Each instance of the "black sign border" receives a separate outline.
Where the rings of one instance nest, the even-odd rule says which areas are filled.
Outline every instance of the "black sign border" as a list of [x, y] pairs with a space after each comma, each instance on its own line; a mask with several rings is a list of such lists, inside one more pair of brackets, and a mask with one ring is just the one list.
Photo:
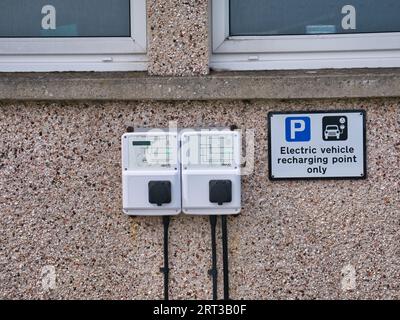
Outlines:
[[[366, 110], [361, 109], [351, 110], [346, 110], [340, 109], [338, 110], [325, 110], [291, 111], [272, 111], [268, 112], [268, 171], [269, 169], [268, 176], [270, 181], [284, 181], [317, 180], [367, 180], [367, 141], [366, 128], [367, 114]], [[273, 115], [279, 115], [314, 114], [332, 114], [334, 113], [360, 113], [363, 117], [363, 176], [357, 176], [335, 177], [334, 176], [328, 177], [291, 177], [279, 178], [272, 176], [272, 163], [271, 144], [272, 140], [271, 127], [271, 119]]]

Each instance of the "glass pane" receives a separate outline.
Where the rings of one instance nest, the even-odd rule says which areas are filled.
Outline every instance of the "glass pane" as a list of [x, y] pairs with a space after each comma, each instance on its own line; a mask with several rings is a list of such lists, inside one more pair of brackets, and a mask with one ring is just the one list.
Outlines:
[[360, 33], [400, 32], [400, 0], [285, 0], [230, 0], [230, 32], [232, 36], [249, 35], [296, 35], [333, 33], [337, 34]]
[[130, 37], [130, 0], [0, 0], [0, 37]]

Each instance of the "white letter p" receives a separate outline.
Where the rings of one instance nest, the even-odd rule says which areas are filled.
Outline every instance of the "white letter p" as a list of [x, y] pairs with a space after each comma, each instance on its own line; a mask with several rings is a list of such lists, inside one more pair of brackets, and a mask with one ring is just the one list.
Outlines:
[[296, 139], [296, 133], [298, 132], [302, 132], [304, 131], [306, 127], [305, 122], [304, 120], [292, 120], [291, 122], [291, 126], [290, 130], [291, 134], [291, 139], [294, 140]]

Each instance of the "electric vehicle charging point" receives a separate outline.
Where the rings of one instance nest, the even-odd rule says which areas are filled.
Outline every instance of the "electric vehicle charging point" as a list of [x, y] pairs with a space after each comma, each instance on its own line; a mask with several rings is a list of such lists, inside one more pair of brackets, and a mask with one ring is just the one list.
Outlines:
[[136, 132], [130, 127], [122, 137], [122, 176], [123, 198], [123, 210], [125, 214], [135, 216], [162, 216], [162, 221], [164, 229], [164, 267], [159, 270], [164, 276], [164, 299], [169, 301], [169, 269], [168, 248], [170, 216], [178, 215], [181, 211], [181, 180], [179, 158], [179, 137], [177, 132], [157, 130], [140, 130]]
[[216, 234], [217, 216], [221, 214], [222, 239], [223, 249], [224, 299], [229, 300], [228, 232], [227, 227], [227, 215], [238, 215], [241, 210], [241, 138], [239, 132], [230, 130], [195, 130], [191, 129], [178, 132], [155, 130], [140, 130], [136, 132], [130, 127], [122, 137], [122, 164], [123, 210], [127, 215], [138, 216], [161, 216], [164, 228], [164, 267], [160, 269], [164, 276], [164, 294], [165, 300], [169, 300], [169, 285], [168, 236], [170, 216], [177, 215], [182, 211], [186, 214], [193, 215], [210, 215], [212, 246], [212, 268], [209, 272], [213, 280], [213, 299], [217, 301], [217, 263]]
[[181, 211], [181, 186], [180, 171], [178, 147], [179, 143], [177, 132], [170, 132], [158, 130], [149, 130], [130, 133], [127, 133], [122, 136], [122, 162], [123, 212], [129, 215], [140, 216], [165, 216], [178, 215]]
[[241, 138], [239, 132], [228, 130], [185, 130], [181, 135], [182, 188], [182, 209], [183, 213], [191, 215], [235, 215], [240, 213], [241, 209], [241, 168], [240, 164], [241, 154]]
[[217, 279], [217, 260], [216, 237], [217, 215], [221, 216], [223, 259], [224, 299], [229, 301], [229, 284], [228, 237], [227, 216], [240, 214], [241, 208], [241, 137], [238, 131], [223, 129], [225, 130], [186, 130], [181, 133], [182, 194], [182, 210], [184, 214], [193, 215], [210, 215], [212, 256], [212, 266], [208, 273], [212, 276], [213, 300], [218, 300]]

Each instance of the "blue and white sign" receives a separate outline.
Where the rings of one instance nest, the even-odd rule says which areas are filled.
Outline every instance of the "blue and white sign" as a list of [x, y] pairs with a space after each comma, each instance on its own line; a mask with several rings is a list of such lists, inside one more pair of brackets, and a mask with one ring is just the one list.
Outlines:
[[366, 155], [365, 132], [365, 110], [351, 111], [303, 112], [290, 113], [274, 112], [269, 112], [269, 175], [271, 180], [285, 179], [354, 178], [366, 178]]
[[302, 142], [310, 141], [311, 137], [311, 121], [310, 117], [286, 117], [285, 121], [286, 141], [291, 142], [299, 142], [304, 141]]

